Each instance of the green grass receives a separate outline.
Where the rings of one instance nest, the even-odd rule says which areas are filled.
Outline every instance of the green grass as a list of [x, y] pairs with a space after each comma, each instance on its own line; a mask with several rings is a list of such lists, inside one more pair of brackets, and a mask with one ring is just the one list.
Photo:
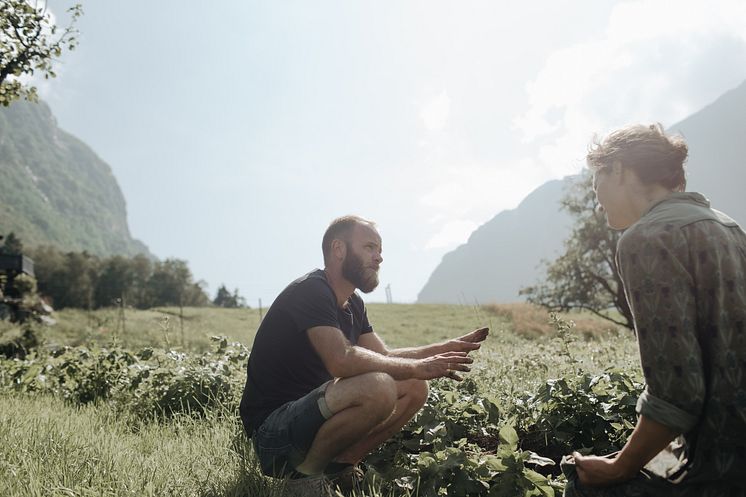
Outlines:
[[[146, 423], [105, 403], [77, 408], [51, 396], [4, 394], [0, 398], [0, 496], [153, 496], [280, 496], [282, 483], [260, 476], [235, 413], [219, 409], [203, 419], [180, 417], [163, 423]], [[527, 392], [533, 392], [549, 378], [574, 376], [581, 369], [594, 374], [614, 366], [633, 373], [639, 369], [636, 342], [628, 330], [610, 330], [607, 323], [580, 315], [569, 316], [582, 322], [582, 330], [563, 340], [541, 326], [546, 316], [529, 307], [512, 307], [508, 310], [491, 307], [479, 308], [451, 305], [397, 305], [373, 304], [368, 306], [369, 319], [389, 347], [410, 346], [447, 339], [486, 325], [491, 327], [490, 337], [474, 356], [475, 361], [471, 377], [477, 381], [480, 391], [501, 403], [501, 412], [509, 412], [514, 399]], [[183, 348], [178, 307], [145, 311], [125, 310], [125, 330], [117, 327], [117, 309], [107, 309], [91, 312], [67, 310], [55, 314], [59, 325], [44, 330], [46, 345], [110, 344], [114, 341], [130, 349], [166, 346], [198, 353], [211, 348], [210, 335], [225, 335], [250, 347], [260, 318], [256, 309], [184, 309]], [[589, 332], [596, 324], [601, 332]]]
[[66, 496], [225, 496], [272, 495], [278, 484], [259, 475], [236, 418], [215, 416], [200, 421], [183, 416], [166, 424], [138, 425], [137, 420], [128, 419], [105, 405], [76, 408], [64, 404], [61, 400], [47, 397], [11, 395], [4, 397], [0, 415], [0, 496]]
[[170, 348], [195, 352], [203, 352], [211, 348], [210, 336], [225, 335], [231, 340], [250, 345], [259, 324], [259, 311], [255, 309], [184, 308], [182, 319], [179, 307], [167, 307], [148, 310], [139, 310], [127, 309], [123, 311], [124, 320], [121, 319], [122, 313], [118, 308], [108, 308], [91, 311], [72, 309], [65, 309], [55, 313], [54, 318], [58, 321], [57, 325], [45, 329], [45, 337], [49, 345], [69, 345], [73, 346], [95, 344], [102, 346], [116, 342], [125, 348], [136, 350], [146, 347]]

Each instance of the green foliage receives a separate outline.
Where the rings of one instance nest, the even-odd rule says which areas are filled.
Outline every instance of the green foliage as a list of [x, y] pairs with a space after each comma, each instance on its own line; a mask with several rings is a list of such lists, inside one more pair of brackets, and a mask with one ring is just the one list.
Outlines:
[[13, 285], [14, 289], [21, 298], [35, 295], [37, 291], [37, 284], [36, 279], [32, 276], [25, 274], [20, 274], [13, 279]]
[[[0, 360], [0, 459], [13, 477], [0, 480], [0, 495], [48, 495], [63, 487], [83, 495], [282, 496], [282, 481], [264, 478], [253, 462], [253, 452], [235, 416], [246, 373], [247, 350], [225, 338], [212, 339], [213, 349], [203, 354], [197, 346], [187, 353], [145, 348], [136, 353], [117, 346], [63, 347], [54, 352], [49, 340], [23, 360]], [[430, 399], [414, 420], [376, 453], [367, 458], [366, 490], [354, 497], [504, 496], [561, 495], [564, 482], [556, 463], [563, 453], [586, 447], [602, 454], [619, 446], [634, 422], [634, 402], [639, 386], [625, 370], [637, 367], [635, 341], [627, 334], [610, 334], [602, 340], [578, 338], [572, 324], [557, 315], [554, 326], [558, 336], [527, 339], [513, 332], [511, 323], [495, 316], [491, 337], [476, 354], [474, 369], [461, 384], [442, 380], [431, 382]], [[467, 306], [371, 305], [369, 311], [385, 341], [405, 347], [454, 333], [454, 329], [474, 320], [475, 309]], [[225, 330], [248, 344], [259, 320], [257, 310], [208, 308], [185, 310], [187, 333], [204, 334], [204, 327]], [[128, 333], [143, 337], [125, 337], [140, 345], [158, 341], [150, 332], [165, 315], [177, 315], [179, 309], [128, 311]], [[59, 314], [61, 324], [44, 332], [60, 338], [58, 327], [76, 328], [82, 337], [85, 319], [102, 323], [114, 309], [86, 312], [70, 309]], [[628, 369], [603, 371], [611, 365]]]
[[172, 351], [158, 358], [155, 365], [152, 359], [158, 354], [151, 349], [145, 349], [137, 356], [146, 363], [135, 368], [135, 373], [130, 375], [130, 384], [123, 398], [123, 404], [131, 411], [146, 417], [170, 417], [177, 413], [184, 413], [196, 416], [204, 416], [207, 412], [222, 404], [230, 412], [236, 412], [238, 408], [237, 400], [244, 383], [241, 372], [245, 371], [245, 362], [248, 357], [248, 351], [238, 343], [229, 343], [225, 337], [213, 337], [218, 349], [213, 354], [192, 356]]
[[563, 378], [548, 380], [536, 393], [519, 398], [515, 408], [516, 418], [520, 420], [519, 427], [523, 447], [534, 450], [541, 450], [542, 454], [557, 460], [574, 449], [596, 454], [607, 454], [621, 449], [633, 429], [636, 418], [635, 405], [643, 387], [623, 371], [610, 370], [597, 376], [584, 373], [574, 378]]
[[75, 405], [107, 401], [127, 410], [141, 419], [165, 419], [181, 413], [201, 417], [209, 410], [225, 404], [230, 409], [237, 409], [238, 392], [243, 385], [241, 376], [248, 354], [244, 347], [236, 343], [230, 343], [223, 337], [215, 337], [216, 350], [211, 353], [190, 356], [184, 353], [146, 348], [135, 354], [121, 348], [97, 349], [65, 347], [50, 354], [34, 353], [22, 360], [0, 361], [0, 386], [17, 392], [51, 394], [60, 396]]
[[4, 233], [12, 231], [22, 239], [26, 248], [51, 245], [64, 252], [86, 252], [102, 257], [118, 254], [130, 256], [149, 252], [142, 243], [132, 238], [128, 229], [125, 199], [109, 166], [82, 142], [59, 128], [48, 106], [44, 102], [32, 103], [20, 101], [7, 108], [0, 106], [0, 156], [3, 162], [0, 170], [0, 230]]
[[167, 259], [162, 262], [156, 262], [147, 283], [147, 290], [149, 307], [160, 305], [203, 306], [208, 304], [209, 300], [199, 283], [193, 283], [191, 272], [188, 267], [186, 261], [175, 259]]
[[574, 337], [572, 333], [575, 323], [551, 312], [550, 321], [556, 330], [560, 344], [560, 353], [573, 367], [574, 375], [547, 381], [541, 385], [536, 393], [519, 396], [514, 403], [514, 414], [518, 420], [524, 448], [538, 450], [558, 462], [563, 455], [575, 450], [586, 450], [595, 454], [606, 454], [621, 449], [634, 427], [636, 402], [644, 387], [622, 370], [610, 368], [600, 374], [592, 375], [576, 366], [580, 362], [573, 355]]
[[250, 446], [241, 432], [240, 420], [231, 413], [219, 409], [204, 418], [178, 416], [165, 423], [141, 423], [135, 416], [112, 405], [103, 403], [75, 406], [60, 399], [42, 395], [12, 394], [3, 396], [0, 412], [0, 494], [4, 497], [248, 497], [283, 497], [281, 482], [264, 477], [258, 470]]
[[[5, 235], [3, 244], [0, 248], [0, 255], [23, 255], [23, 245], [20, 239], [14, 232], [10, 232], [6, 237]], [[3, 238], [1, 235], [0, 240], [2, 240]]]
[[38, 348], [42, 341], [42, 334], [39, 328], [31, 323], [27, 322], [22, 326], [5, 321], [0, 320], [0, 357], [15, 358], [23, 359], [28, 353]]
[[0, 82], [0, 105], [7, 106], [16, 99], [23, 97], [29, 100], [36, 100], [36, 87], [24, 87], [17, 78], [23, 75], [31, 76], [37, 71], [41, 72], [46, 79], [56, 76], [52, 66], [54, 60], [61, 55], [63, 49], [72, 50], [76, 47], [78, 31], [74, 27], [75, 22], [82, 14], [82, 6], [77, 4], [67, 10], [71, 20], [69, 25], [59, 35], [50, 13], [46, 11], [46, 3], [41, 4], [26, 0], [4, 0], [0, 5]]
[[204, 306], [209, 304], [209, 300], [199, 282], [194, 282], [186, 261], [175, 259], [152, 262], [142, 254], [131, 258], [116, 256], [103, 259], [86, 252], [73, 252], [63, 253], [51, 247], [41, 247], [29, 253], [34, 258], [40, 293], [51, 298], [56, 309], [75, 308], [91, 309], [114, 306], [129, 305], [140, 308], [169, 305]]
[[[562, 207], [576, 219], [570, 237], [565, 242], [565, 252], [553, 262], [546, 262], [546, 280], [536, 285], [522, 289], [520, 294], [527, 295], [529, 302], [541, 305], [553, 311], [586, 310], [617, 325], [633, 329], [633, 321], [616, 264], [616, 247], [621, 232], [611, 230], [607, 225], [604, 216], [596, 211], [597, 204], [592, 185], [592, 177], [587, 171], [567, 193], [561, 202]], [[608, 312], [614, 308], [620, 317]]]
[[519, 441], [512, 418], [503, 418], [495, 400], [484, 395], [473, 380], [468, 379], [459, 384], [442, 381], [433, 382], [428, 402], [411, 423], [367, 460], [385, 480], [402, 490], [417, 491], [420, 496], [553, 496], [558, 483], [531, 468], [554, 463], [530, 451], [519, 449]]
[[232, 295], [224, 285], [221, 285], [218, 289], [213, 304], [219, 307], [232, 308], [246, 307], [246, 302], [244, 298], [239, 295], [238, 289], [235, 289]]

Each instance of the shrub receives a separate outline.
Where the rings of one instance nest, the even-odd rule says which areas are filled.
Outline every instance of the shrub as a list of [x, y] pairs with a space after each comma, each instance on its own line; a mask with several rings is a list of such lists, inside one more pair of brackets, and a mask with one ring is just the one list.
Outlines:
[[248, 354], [246, 348], [236, 343], [229, 343], [225, 337], [214, 337], [216, 352], [193, 356], [183, 353], [145, 349], [136, 354], [120, 348], [102, 349], [89, 349], [85, 347], [65, 347], [48, 354], [38, 351], [21, 360], [4, 361], [0, 363], [0, 386], [18, 391], [48, 393], [61, 396], [75, 405], [109, 401], [129, 410], [141, 419], [164, 419], [180, 413], [201, 417], [210, 408], [227, 404], [235, 411], [242, 383], [242, 372]]
[[518, 427], [521, 438], [521, 447], [530, 450], [537, 450], [557, 461], [565, 454], [577, 449], [598, 454], [606, 454], [621, 449], [633, 429], [636, 419], [635, 404], [644, 387], [622, 371], [612, 370], [595, 377], [583, 372], [577, 378], [549, 380], [535, 393], [518, 400], [515, 409], [516, 419], [521, 420]]

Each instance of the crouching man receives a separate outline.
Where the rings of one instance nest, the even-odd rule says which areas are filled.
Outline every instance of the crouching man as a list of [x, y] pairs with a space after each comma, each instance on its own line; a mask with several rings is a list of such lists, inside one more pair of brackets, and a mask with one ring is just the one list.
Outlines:
[[288, 478], [288, 490], [299, 489], [305, 495], [327, 495], [334, 484], [344, 488], [359, 483], [363, 473], [357, 466], [364, 456], [382, 444], [405, 425], [426, 402], [428, 393], [427, 380], [444, 377], [460, 380], [458, 372], [469, 372], [472, 361], [468, 353], [479, 348], [489, 329], [483, 328], [441, 343], [402, 349], [388, 349], [369, 323], [365, 306], [356, 289], [369, 294], [378, 284], [378, 272], [382, 259], [382, 242], [374, 223], [355, 216], [345, 216], [333, 221], [323, 236], [322, 246], [325, 268], [311, 272], [292, 282], [275, 300], [258, 329], [248, 362], [246, 384], [240, 407], [243, 424], [252, 441], [263, 472], [271, 476]]

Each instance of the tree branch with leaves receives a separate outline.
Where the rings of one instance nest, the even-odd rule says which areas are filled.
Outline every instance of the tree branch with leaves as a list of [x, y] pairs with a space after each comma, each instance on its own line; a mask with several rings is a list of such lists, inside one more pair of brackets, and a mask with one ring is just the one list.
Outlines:
[[633, 320], [616, 264], [616, 247], [622, 232], [612, 230], [608, 227], [604, 216], [596, 211], [597, 203], [592, 187], [592, 176], [586, 171], [570, 188], [561, 201], [561, 207], [576, 219], [571, 234], [564, 244], [565, 252], [552, 262], [544, 261], [546, 268], [545, 281], [521, 290], [521, 294], [527, 296], [529, 302], [540, 305], [552, 311], [585, 310], [615, 324], [633, 329]]
[[34, 102], [38, 99], [36, 87], [23, 84], [20, 79], [22, 75], [31, 76], [38, 71], [47, 79], [55, 77], [53, 65], [64, 49], [73, 50], [77, 45], [79, 31], [75, 27], [76, 22], [83, 12], [80, 4], [75, 5], [67, 10], [71, 23], [60, 32], [45, 2], [41, 4], [35, 1], [21, 0], [1, 0], [0, 5], [0, 105], [7, 106], [21, 97]]

